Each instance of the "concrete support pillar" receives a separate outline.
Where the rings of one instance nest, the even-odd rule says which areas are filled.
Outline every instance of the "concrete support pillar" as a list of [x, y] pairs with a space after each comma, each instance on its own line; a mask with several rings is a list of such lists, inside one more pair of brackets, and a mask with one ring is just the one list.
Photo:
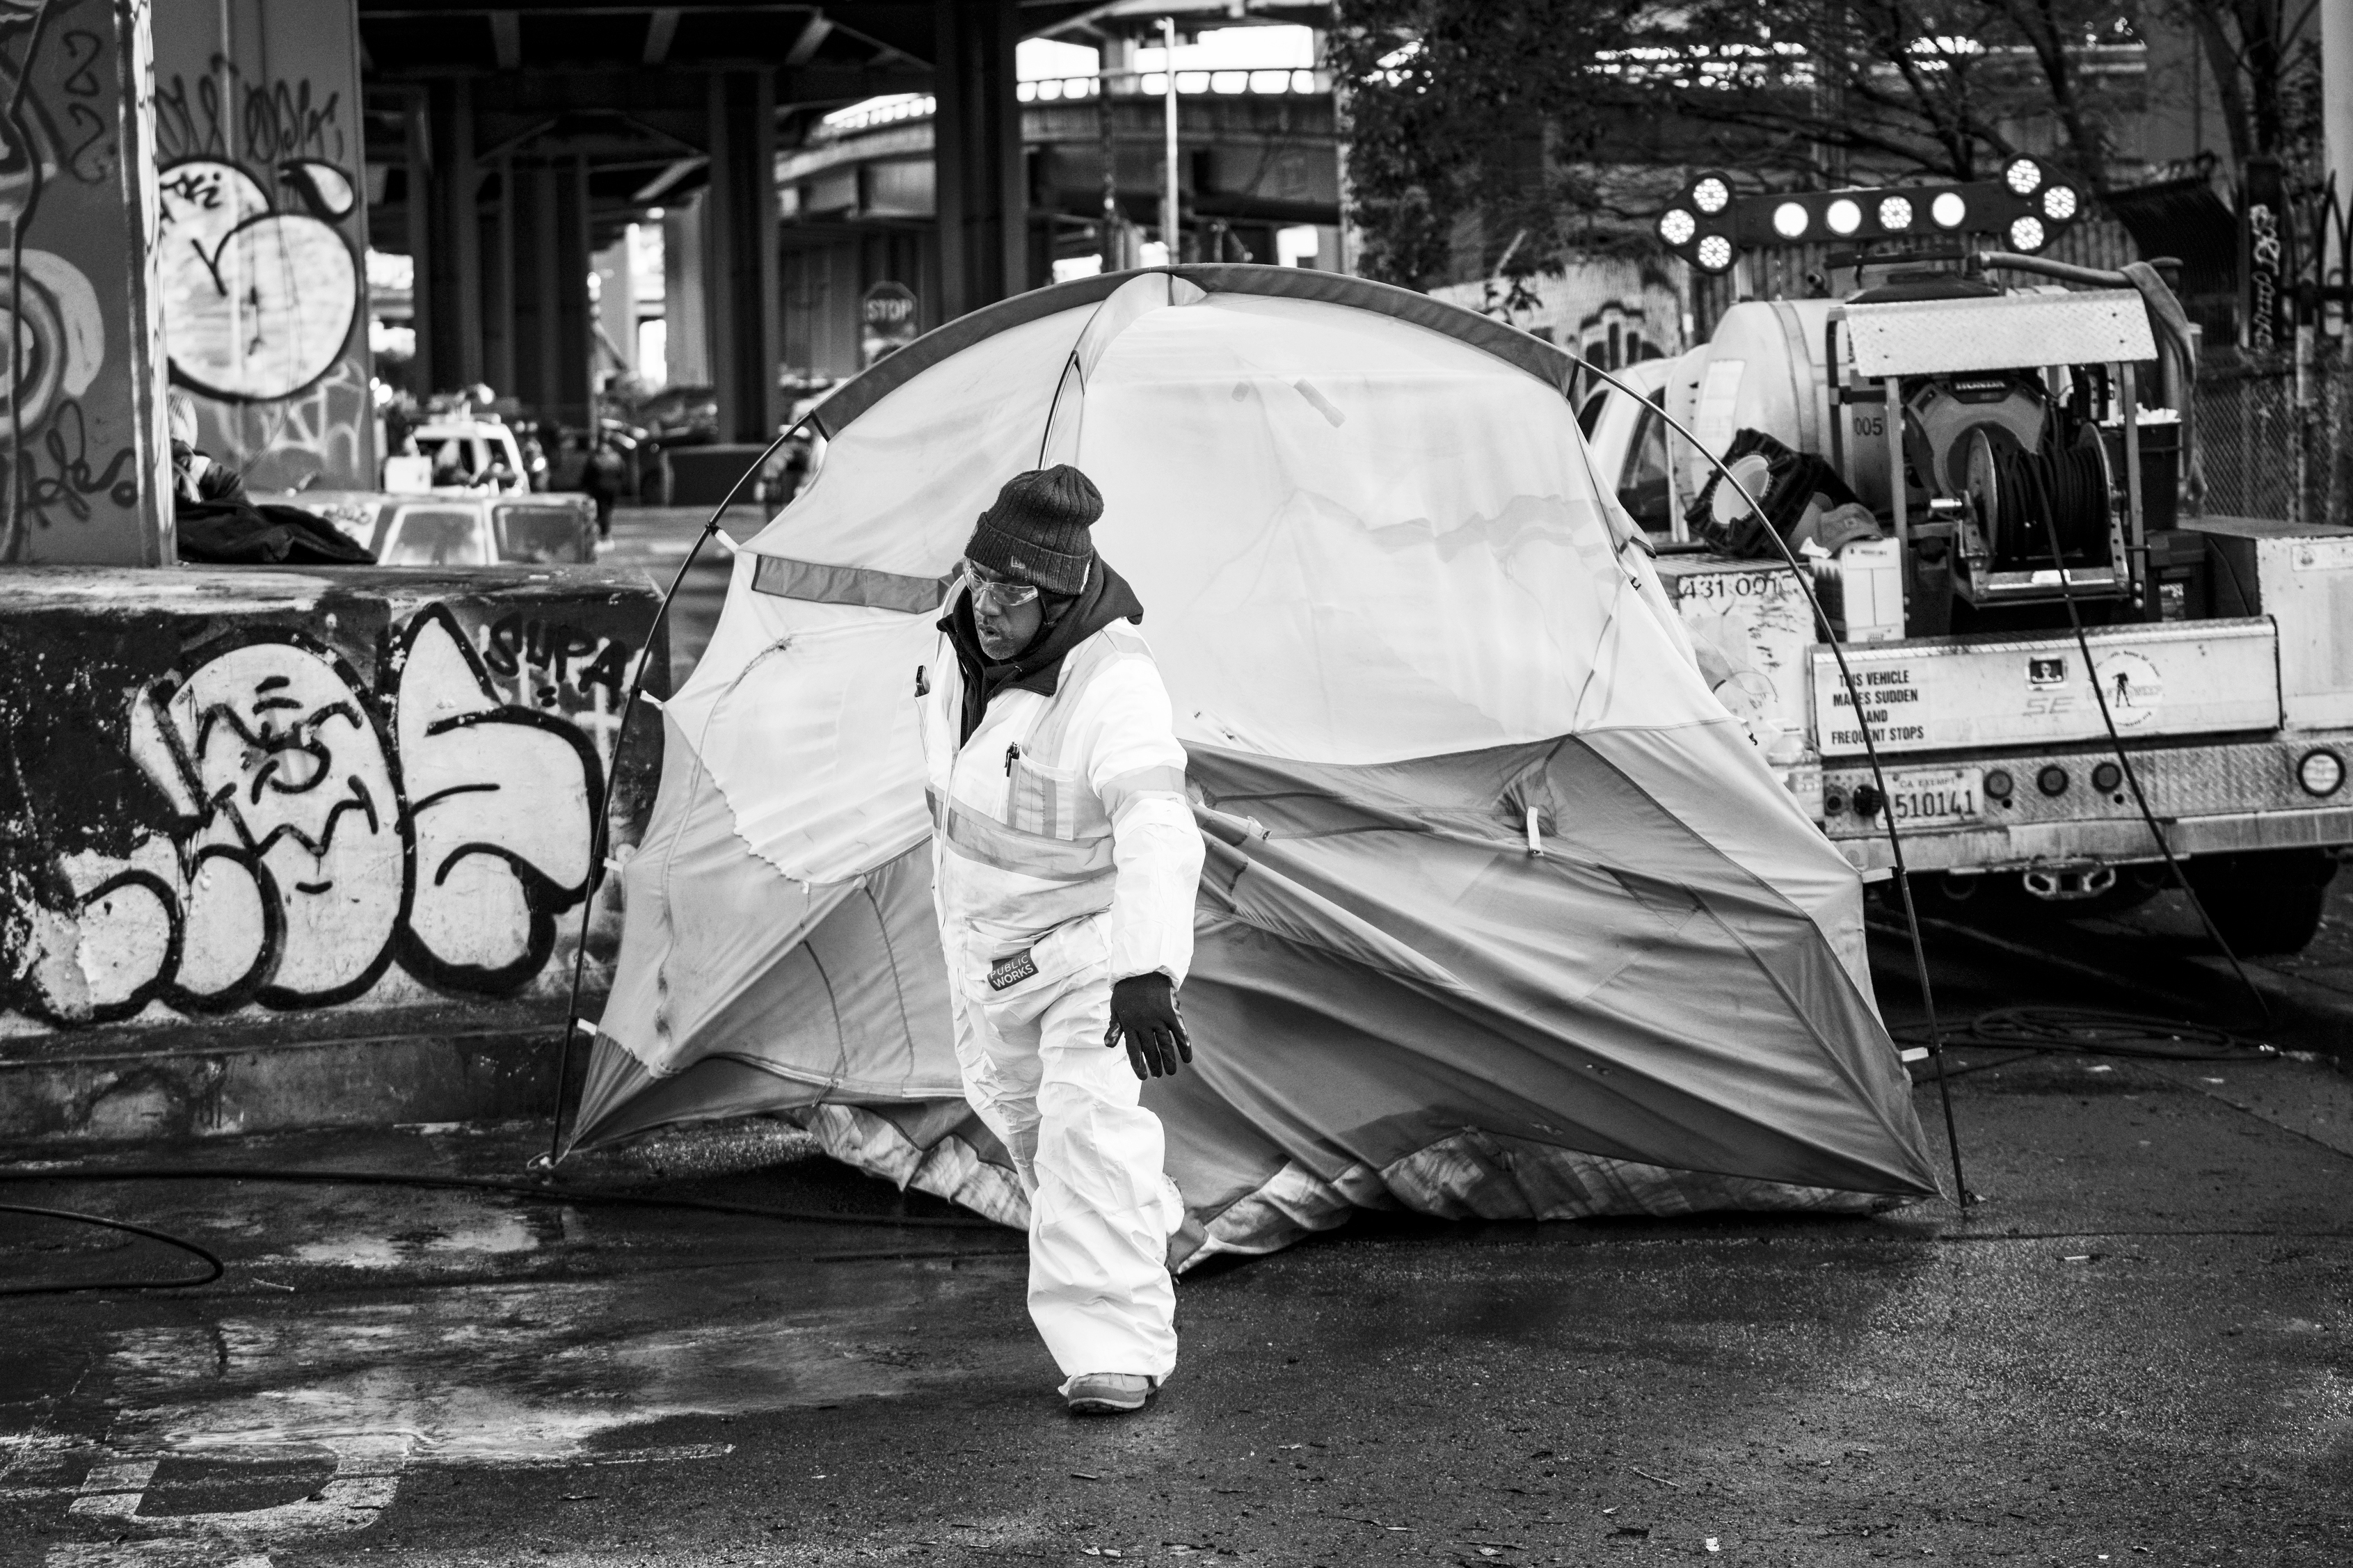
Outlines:
[[586, 174], [584, 162], [571, 158], [548, 161], [517, 160], [511, 163], [512, 195], [505, 203], [504, 232], [512, 233], [512, 268], [506, 291], [511, 300], [512, 384], [496, 389], [519, 400], [527, 415], [578, 428], [590, 423], [589, 308], [586, 280], [589, 268]]
[[594, 270], [599, 280], [596, 315], [597, 340], [602, 353], [592, 353], [592, 383], [600, 370], [634, 372], [637, 360], [636, 305], [637, 289], [631, 242], [634, 228], [627, 229], [608, 247], [591, 256]]
[[403, 202], [406, 250], [413, 262], [411, 319], [415, 342], [409, 376], [418, 390], [433, 386], [432, 300], [427, 268], [433, 229], [431, 215], [432, 189], [431, 117], [428, 90], [419, 87], [409, 91], [405, 102], [405, 197]]
[[251, 489], [373, 485], [376, 470], [364, 263], [368, 234], [355, 5], [311, 0], [218, 0], [207, 5], [153, 5], [165, 336], [174, 383], [194, 404], [196, 446], [241, 472]]
[[475, 150], [471, 82], [464, 77], [433, 82], [428, 89], [427, 125], [431, 167], [424, 195], [427, 212], [427, 247], [418, 260], [417, 294], [420, 304], [420, 352], [424, 386], [432, 391], [448, 390], [484, 380], [480, 225], [478, 205], [480, 174]]
[[667, 380], [672, 385], [698, 385], [712, 384], [705, 283], [706, 227], [703, 217], [709, 194], [698, 191], [689, 201], [666, 207], [663, 219]]
[[516, 274], [517, 168], [512, 157], [501, 155], [483, 184], [489, 210], [481, 215], [481, 307], [483, 313], [483, 377], [501, 395], [513, 395], [517, 389], [516, 310], [518, 279]]
[[151, 6], [136, 0], [101, 0], [45, 27], [16, 7], [15, 25], [0, 30], [0, 252], [16, 259], [0, 276], [0, 310], [14, 325], [0, 353], [0, 563], [151, 565], [173, 561], [161, 310], [170, 228], [158, 229], [164, 202], [155, 175]]
[[777, 376], [781, 353], [774, 81], [768, 72], [726, 72], [710, 78], [710, 185], [705, 195], [704, 275], [711, 371], [723, 442], [765, 442], [774, 437], [781, 411]]
[[1015, 48], [1020, 30], [1018, 0], [934, 0], [935, 178], [942, 260], [942, 317], [946, 320], [1029, 289], [1032, 281], [1028, 275], [1026, 195]]

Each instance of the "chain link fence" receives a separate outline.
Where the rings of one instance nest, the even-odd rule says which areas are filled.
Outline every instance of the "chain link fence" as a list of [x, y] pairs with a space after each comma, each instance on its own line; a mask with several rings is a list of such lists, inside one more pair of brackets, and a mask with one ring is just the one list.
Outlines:
[[2295, 353], [2263, 355], [2232, 353], [2208, 355], [2200, 365], [2197, 392], [2195, 440], [2205, 483], [2205, 514], [2276, 519], [2298, 525], [2353, 522], [2353, 369], [2341, 352], [2325, 347], [2300, 363]]

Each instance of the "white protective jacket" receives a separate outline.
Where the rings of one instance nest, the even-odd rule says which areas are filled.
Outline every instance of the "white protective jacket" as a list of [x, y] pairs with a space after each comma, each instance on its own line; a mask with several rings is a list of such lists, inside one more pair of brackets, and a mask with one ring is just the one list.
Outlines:
[[[927, 794], [934, 817], [938, 910], [951, 973], [969, 997], [987, 996], [991, 966], [1092, 915], [1108, 975], [1113, 980], [1159, 971], [1182, 984], [1193, 953], [1192, 922], [1203, 848], [1185, 792], [1186, 753], [1175, 738], [1170, 700], [1140, 630], [1122, 620], [1091, 634], [1063, 658], [1052, 695], [1015, 688], [998, 692], [969, 741], [958, 745], [964, 687], [955, 649], [943, 633], [922, 718]], [[961, 581], [948, 597], [953, 606], [965, 590]]]

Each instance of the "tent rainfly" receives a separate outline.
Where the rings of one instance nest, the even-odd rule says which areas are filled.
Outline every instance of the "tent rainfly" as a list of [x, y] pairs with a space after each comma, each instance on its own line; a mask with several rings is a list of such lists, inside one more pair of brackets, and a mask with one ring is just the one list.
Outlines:
[[571, 1146], [595, 1145], [667, 1122], [786, 1111], [850, 1164], [1022, 1226], [1028, 1204], [999, 1146], [962, 1102], [934, 910], [914, 695], [951, 576], [975, 518], [1016, 471], [1068, 460], [1106, 497], [1096, 545], [1134, 584], [1174, 704], [1208, 851], [1185, 1010], [1198, 1047], [1191, 1070], [1146, 1085], [1188, 1213], [1171, 1262], [1272, 1249], [1366, 1206], [1500, 1219], [1759, 1207], [1862, 1211], [1938, 1191], [1903, 1069], [1870, 991], [1858, 878], [1802, 813], [1704, 682], [1631, 522], [1597, 481], [1564, 393], [1573, 361], [1537, 339], [1415, 293], [1305, 268], [1196, 265], [1080, 280], [1026, 294], [937, 329], [834, 393], [818, 416], [830, 444], [816, 481], [737, 555], [723, 617], [689, 682], [668, 704], [659, 805], [624, 877], [626, 928]]

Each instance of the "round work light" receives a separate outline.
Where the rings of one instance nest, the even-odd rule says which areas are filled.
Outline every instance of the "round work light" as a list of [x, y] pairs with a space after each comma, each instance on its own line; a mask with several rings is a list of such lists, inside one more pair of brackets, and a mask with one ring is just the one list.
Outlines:
[[2316, 797], [2324, 797], [2334, 794], [2343, 785], [2346, 773], [2344, 762], [2332, 751], [2323, 748], [2306, 752], [2297, 764], [2298, 782], [2306, 793]]

